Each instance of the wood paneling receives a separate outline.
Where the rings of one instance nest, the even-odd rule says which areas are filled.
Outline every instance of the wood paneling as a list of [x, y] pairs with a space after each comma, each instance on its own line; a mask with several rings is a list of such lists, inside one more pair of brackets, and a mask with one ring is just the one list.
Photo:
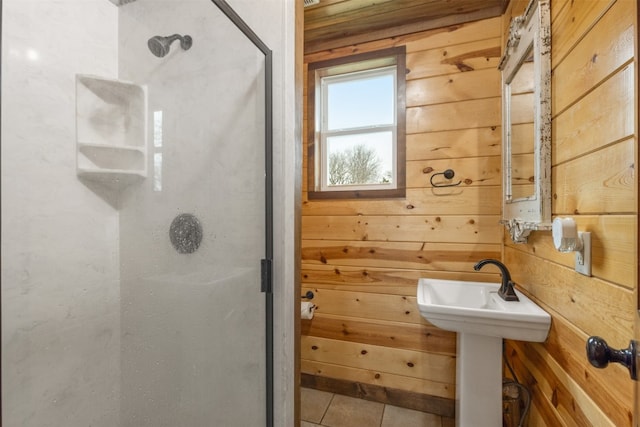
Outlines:
[[[302, 278], [311, 286], [303, 288], [303, 293], [314, 288], [331, 289], [338, 289], [348, 291], [374, 291], [381, 294], [404, 295], [411, 295], [415, 291], [417, 280], [425, 274], [424, 270], [399, 269], [395, 270], [387, 268], [367, 268], [343, 266], [339, 268], [328, 265], [305, 264], [302, 269]], [[485, 274], [481, 276], [472, 271], [456, 271], [452, 270], [446, 271], [439, 271], [435, 270], [429, 271], [429, 277], [451, 280], [474, 280], [494, 282], [499, 280], [499, 275]], [[487, 253], [488, 257], [497, 255], [495, 254]]]
[[[439, 189], [430, 187], [428, 176], [423, 176], [421, 180], [416, 180], [416, 188], [407, 188], [406, 199], [387, 200], [381, 201], [377, 200], [321, 201], [303, 201], [305, 215], [407, 215], [411, 214], [422, 215], [432, 214], [441, 215], [455, 215], [463, 209], [468, 209], [481, 215], [500, 215], [501, 191], [500, 186], [469, 186], [465, 185], [460, 188], [447, 188]], [[456, 169], [456, 174], [460, 176], [460, 171]]]
[[455, 373], [455, 356], [418, 351], [391, 348], [360, 343], [327, 339], [313, 336], [302, 336], [301, 343], [301, 355], [303, 360], [307, 360], [345, 366], [356, 366], [363, 369], [444, 383], [450, 383]]
[[[407, 185], [411, 188], [418, 188], [427, 186], [433, 188], [430, 182], [430, 176], [434, 173], [442, 172], [450, 168], [455, 169], [455, 177], [450, 181], [455, 182], [462, 181], [463, 188], [474, 186], [486, 185], [497, 186], [501, 185], [501, 159], [497, 156], [490, 157], [459, 158], [454, 161], [450, 159], [439, 159], [409, 162], [406, 169], [407, 177]], [[438, 194], [443, 195], [452, 194], [456, 194], [456, 191], [450, 188], [445, 191], [438, 190]], [[441, 177], [433, 180], [435, 184], [446, 184], [449, 182]]]
[[532, 256], [518, 250], [506, 247], [505, 252], [505, 264], [517, 267], [512, 269], [512, 277], [520, 287], [538, 300], [542, 301], [578, 328], [591, 334], [606, 337], [612, 343], [625, 343], [632, 334], [632, 326], [635, 304], [633, 291], [617, 286], [613, 286], [608, 282], [595, 278], [591, 278], [578, 274], [571, 268], [566, 268], [536, 256]]
[[424, 322], [420, 324], [412, 324], [397, 322], [386, 322], [375, 319], [370, 319], [366, 321], [356, 318], [323, 314], [321, 305], [312, 321], [303, 322], [302, 329], [303, 334], [332, 339], [396, 348], [421, 351], [427, 349], [432, 352], [451, 355], [455, 355], [456, 347], [456, 341], [455, 334], [435, 327]]
[[552, 163], [557, 164], [562, 163], [579, 155], [600, 149], [609, 144], [633, 136], [635, 122], [634, 113], [634, 92], [628, 89], [634, 85], [634, 67], [631, 63], [552, 120], [552, 126], [553, 143], [552, 150]]
[[490, 126], [486, 127], [447, 131], [422, 133], [407, 135], [406, 141], [407, 145], [407, 160], [442, 159], [488, 156], [499, 156], [501, 152], [501, 126]]
[[443, 420], [443, 427], [447, 421], [452, 422], [455, 412], [455, 407], [454, 402], [450, 399], [431, 396], [420, 393], [392, 388], [387, 386], [381, 386], [321, 376], [316, 376], [308, 374], [302, 374], [301, 382], [303, 386], [320, 390], [328, 391], [361, 399], [376, 401], [391, 405], [405, 407], [411, 409], [439, 415], [450, 418], [447, 420]]
[[499, 256], [500, 252], [500, 244], [474, 243], [463, 244], [457, 243], [413, 242], [386, 242], [352, 241], [310, 240], [304, 239], [302, 243], [302, 264], [318, 264], [338, 267], [343, 266], [378, 267], [391, 268], [418, 269], [424, 271], [471, 271], [473, 265], [478, 257], [489, 258]]
[[[620, 285], [632, 291], [637, 287], [634, 278], [634, 270], [635, 242], [629, 239], [629, 230], [633, 230], [636, 226], [636, 215], [611, 215], [580, 215], [575, 217], [579, 229], [592, 232], [592, 276]], [[508, 242], [507, 244], [511, 247], [562, 265], [568, 268], [573, 268], [575, 261], [575, 253], [561, 253], [556, 250], [549, 236], [549, 232], [540, 232], [531, 234], [527, 245], [518, 245]]]
[[483, 69], [496, 69], [500, 58], [500, 38], [486, 39], [432, 49], [411, 52], [407, 52], [407, 67], [408, 71], [407, 80], [431, 77]]
[[612, 76], [615, 70], [625, 65], [634, 55], [634, 22], [635, 14], [630, 12], [630, 8], [634, 7], [634, 2], [627, 0], [620, 0], [615, 3], [593, 26], [561, 61], [553, 64], [552, 85], [552, 115], [557, 115], [573, 102], [594, 88], [607, 78]]
[[[302, 293], [312, 289], [317, 310], [314, 319], [302, 322], [302, 372], [317, 377], [350, 381], [361, 386], [372, 385], [419, 393], [447, 401], [446, 407], [452, 408], [455, 389], [455, 335], [428, 324], [417, 311], [416, 292], [418, 278], [426, 276], [454, 279], [498, 281], [497, 272], [473, 272], [473, 265], [481, 258], [500, 258], [503, 232], [499, 224], [501, 199], [500, 124], [500, 74], [497, 69], [500, 52], [500, 19], [489, 19], [469, 24], [335, 50], [315, 53], [306, 57], [307, 62], [404, 44], [407, 48], [407, 138], [407, 193], [404, 199], [368, 200], [309, 200], [303, 192], [302, 245]], [[430, 182], [432, 175], [450, 168], [456, 170], [453, 182], [462, 181], [458, 187], [433, 188]]]
[[[433, 104], [491, 97], [500, 92], [500, 75], [493, 69], [489, 68], [468, 72], [414, 80], [408, 82], [406, 86], [406, 107], [420, 106]], [[482, 85], [477, 83], [482, 81]]]
[[[605, 148], [581, 157], [574, 158], [561, 165], [552, 165], [553, 200], [552, 209], [554, 214], [626, 213], [635, 212], [635, 167], [634, 156], [636, 140], [632, 137]], [[579, 146], [579, 140], [574, 145]], [[601, 165], [608, 165], [604, 169]]]
[[501, 102], [500, 97], [471, 100], [452, 103], [441, 104], [419, 107], [407, 108], [407, 133], [433, 132], [483, 127], [499, 126], [501, 114]]
[[[629, 406], [633, 397], [628, 382], [628, 374], [624, 376], [624, 368], [617, 366], [610, 366], [615, 375], [607, 370], [592, 369], [585, 357], [584, 344], [588, 336], [568, 322], [558, 313], [543, 305], [546, 310], [552, 313], [554, 318], [548, 339], [542, 344], [528, 344], [538, 353], [543, 355], [547, 358], [553, 353], [553, 359], [561, 369], [555, 371], [552, 382], [558, 382], [570, 377], [577, 387], [583, 390], [617, 426], [629, 425], [631, 414]], [[506, 353], [510, 360], [517, 356], [509, 349]], [[517, 370], [517, 375], [528, 374]]]
[[552, 38], [553, 48], [551, 53], [552, 57], [552, 66], [561, 61], [576, 43], [610, 7], [616, 0], [591, 0], [587, 2], [578, 2], [566, 0], [561, 1], [554, 1], [552, 4]]
[[[553, 215], [575, 217], [580, 230], [591, 231], [593, 242], [592, 278], [574, 272], [574, 255], [556, 252], [549, 232], [533, 232], [527, 244], [513, 244], [499, 223], [501, 204], [501, 121], [500, 76], [496, 68], [510, 18], [523, 12], [527, 0], [512, 0], [503, 17], [315, 52], [304, 58], [308, 62], [400, 45], [407, 47], [407, 193], [405, 199], [373, 200], [308, 201], [303, 192], [302, 289], [316, 292], [317, 316], [303, 323], [302, 371], [318, 379], [336, 379], [365, 389], [367, 385], [424, 394], [450, 404], [455, 395], [455, 336], [432, 326], [421, 318], [414, 304], [418, 277], [497, 281], [500, 276], [494, 272], [475, 273], [471, 266], [481, 258], [503, 258], [519, 288], [552, 315], [551, 333], [545, 343], [507, 342], [507, 356], [518, 377], [533, 393], [528, 426], [631, 426], [634, 388], [625, 369], [615, 365], [599, 371], [587, 363], [584, 347], [587, 336], [602, 335], [612, 347], [625, 348], [631, 338], [636, 305], [637, 223], [637, 189], [635, 163], [637, 152], [634, 44], [636, 5], [632, 0], [552, 1], [553, 127], [552, 171]], [[454, 169], [461, 186], [441, 189], [431, 187], [430, 176], [449, 168]]]
[[304, 12], [305, 28], [304, 34], [305, 52], [316, 52], [347, 45], [364, 43], [371, 40], [387, 39], [391, 37], [475, 21], [498, 16], [503, 12], [506, 0], [457, 0], [453, 2], [414, 0], [321, 0], [318, 5], [306, 7]]
[[626, 348], [633, 336], [632, 329], [636, 309], [637, 245], [637, 190], [635, 166], [637, 152], [634, 48], [636, 3], [629, 0], [597, 0], [586, 2], [552, 0], [552, 58], [553, 76], [552, 171], [553, 215], [574, 217], [580, 230], [591, 231], [593, 242], [592, 278], [574, 272], [574, 253], [564, 254], [555, 251], [550, 232], [533, 232], [526, 245], [505, 242], [504, 259], [519, 287], [552, 315], [552, 327], [548, 339], [543, 344], [508, 342], [507, 355], [520, 380], [530, 388], [534, 397], [529, 426], [632, 426], [633, 385], [626, 370], [618, 365], [602, 370], [593, 368], [587, 361], [584, 349], [586, 338], [591, 335], [603, 336], [613, 348]]
[[441, 382], [423, 379], [413, 376], [396, 375], [386, 372], [333, 364], [314, 361], [313, 360], [303, 359], [301, 363], [302, 372], [322, 377], [328, 377], [334, 379], [341, 379], [357, 383], [371, 384], [419, 393], [442, 398], [450, 400], [451, 404], [455, 396], [455, 387], [453, 383], [447, 382]]

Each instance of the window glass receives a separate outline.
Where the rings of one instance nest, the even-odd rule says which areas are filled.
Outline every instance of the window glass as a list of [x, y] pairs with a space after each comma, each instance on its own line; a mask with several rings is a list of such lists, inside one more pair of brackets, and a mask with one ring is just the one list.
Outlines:
[[309, 198], [405, 197], [405, 104], [405, 50], [401, 47], [309, 64], [308, 143]]
[[380, 72], [372, 73], [354, 73], [346, 77], [325, 77], [324, 82], [327, 86], [327, 130], [333, 130], [376, 125], [392, 125], [395, 121], [395, 86], [394, 78], [395, 68], [387, 70], [380, 76]]
[[394, 158], [393, 151], [394, 145], [391, 131], [330, 137], [327, 138], [327, 186], [374, 184], [388, 185], [394, 180], [393, 168]]

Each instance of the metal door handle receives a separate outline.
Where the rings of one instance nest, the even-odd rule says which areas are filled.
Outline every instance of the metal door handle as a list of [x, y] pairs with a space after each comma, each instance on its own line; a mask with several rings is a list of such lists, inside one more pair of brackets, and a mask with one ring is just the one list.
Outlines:
[[596, 336], [592, 336], [588, 338], [586, 345], [587, 358], [592, 365], [597, 368], [604, 368], [608, 366], [609, 362], [614, 362], [619, 363], [627, 367], [629, 371], [631, 379], [637, 380], [637, 342], [633, 340], [630, 341], [628, 348], [618, 350], [610, 348], [603, 338]]

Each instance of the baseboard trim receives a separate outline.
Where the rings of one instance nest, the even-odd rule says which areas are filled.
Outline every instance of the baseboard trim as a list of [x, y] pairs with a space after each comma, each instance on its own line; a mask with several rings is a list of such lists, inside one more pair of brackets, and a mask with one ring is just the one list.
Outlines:
[[356, 382], [346, 380], [301, 373], [301, 386], [305, 387], [382, 403], [405, 408], [417, 410], [451, 418], [455, 417], [455, 400], [446, 398], [402, 390], [389, 388], [381, 386]]

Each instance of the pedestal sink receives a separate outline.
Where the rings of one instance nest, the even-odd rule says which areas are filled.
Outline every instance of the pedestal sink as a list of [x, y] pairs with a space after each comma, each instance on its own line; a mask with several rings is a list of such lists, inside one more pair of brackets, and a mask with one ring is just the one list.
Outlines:
[[523, 294], [516, 290], [519, 301], [504, 301], [497, 295], [501, 284], [421, 278], [418, 283], [417, 299], [420, 312], [424, 318], [437, 327], [458, 333], [456, 393], [456, 426], [461, 427], [491, 427], [502, 426], [502, 338], [535, 342], [543, 342], [547, 337], [551, 321], [551, 316]]

